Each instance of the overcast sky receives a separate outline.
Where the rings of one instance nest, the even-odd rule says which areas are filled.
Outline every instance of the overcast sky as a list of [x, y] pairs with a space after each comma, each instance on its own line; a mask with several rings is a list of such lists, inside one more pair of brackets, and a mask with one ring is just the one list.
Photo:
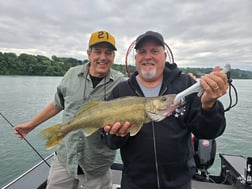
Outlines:
[[82, 60], [86, 58], [86, 51], [90, 33], [97, 30], [107, 30], [115, 36], [118, 50], [116, 54], [115, 63], [124, 64], [126, 52], [129, 46], [136, 38], [140, 34], [148, 30], [158, 31], [163, 34], [166, 42], [172, 50], [175, 61], [179, 67], [212, 67], [216, 65], [223, 66], [228, 63], [234, 68], [252, 71], [252, 0], [147, 0], [143, 1], [131, 0], [45, 0], [41, 1], [31, 0], [0, 0], [0, 52], [13, 52], [17, 54], [24, 53], [36, 55], [43, 55], [51, 58], [52, 54], [58, 57], [70, 57]]

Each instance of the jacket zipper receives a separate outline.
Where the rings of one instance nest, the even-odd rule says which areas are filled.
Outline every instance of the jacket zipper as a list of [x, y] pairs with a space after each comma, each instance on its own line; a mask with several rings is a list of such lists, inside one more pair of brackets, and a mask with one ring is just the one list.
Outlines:
[[160, 96], [164, 95], [167, 90], [167, 87], [166, 87], [160, 92]]
[[[160, 185], [159, 172], [158, 164], [157, 155], [157, 150], [156, 141], [155, 126], [154, 121], [152, 121], [153, 141], [154, 154], [155, 158], [155, 163], [156, 173], [157, 179], [156, 177], [157, 181], [157, 189], [160, 189]], [[164, 95], [167, 90], [167, 87], [166, 87], [160, 92], [160, 96]]]
[[154, 150], [155, 162], [156, 173], [157, 179], [156, 177], [157, 181], [157, 189], [160, 189], [160, 185], [159, 174], [158, 162], [157, 157], [156, 140], [155, 131], [154, 125], [155, 127], [154, 121], [152, 121], [153, 140], [153, 146]]

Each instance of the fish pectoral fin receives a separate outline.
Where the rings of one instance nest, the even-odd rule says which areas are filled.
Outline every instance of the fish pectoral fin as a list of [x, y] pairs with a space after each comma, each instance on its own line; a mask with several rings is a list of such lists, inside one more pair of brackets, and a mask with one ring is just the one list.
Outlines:
[[83, 131], [84, 135], [87, 137], [91, 135], [96, 132], [99, 128], [84, 128]]
[[157, 121], [157, 122], [161, 121], [166, 118], [166, 116], [154, 113], [150, 112], [146, 112], [149, 118], [153, 121]]
[[130, 132], [130, 136], [134, 136], [139, 132], [143, 125], [143, 122], [135, 124], [133, 124], [130, 129], [129, 132]]

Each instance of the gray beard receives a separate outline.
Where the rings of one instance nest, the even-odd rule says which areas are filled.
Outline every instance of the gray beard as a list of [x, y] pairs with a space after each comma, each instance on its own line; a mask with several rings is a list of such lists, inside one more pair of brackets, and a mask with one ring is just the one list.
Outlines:
[[154, 78], [156, 74], [156, 69], [154, 69], [150, 72], [149, 70], [148, 72], [141, 70], [141, 73], [144, 79], [149, 80]]

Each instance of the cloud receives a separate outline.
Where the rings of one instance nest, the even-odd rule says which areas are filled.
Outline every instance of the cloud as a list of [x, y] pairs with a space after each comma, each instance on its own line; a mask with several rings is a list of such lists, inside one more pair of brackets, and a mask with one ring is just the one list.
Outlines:
[[61, 57], [71, 57], [79, 59], [85, 59], [88, 40], [91, 32], [102, 29], [106, 29], [116, 37], [118, 52], [117, 50], [116, 63], [124, 64], [125, 54], [132, 41], [140, 34], [148, 30], [154, 30], [162, 33], [166, 41], [173, 52], [175, 58], [175, 62], [181, 67], [212, 67], [216, 65], [222, 66], [229, 62], [233, 68], [252, 70], [252, 29], [250, 26], [252, 22], [252, 0], [221, 0], [217, 1], [207, 0], [203, 1], [197, 0], [173, 0], [169, 1], [161, 0], [151, 1], [149, 0], [141, 2], [130, 0], [126, 1], [110, 0], [77, 1], [57, 0], [45, 0], [40, 2], [31, 0], [22, 1], [16, 0], [0, 1], [0, 51], [5, 52], [25, 53], [42, 55], [50, 57], [54, 55]]

